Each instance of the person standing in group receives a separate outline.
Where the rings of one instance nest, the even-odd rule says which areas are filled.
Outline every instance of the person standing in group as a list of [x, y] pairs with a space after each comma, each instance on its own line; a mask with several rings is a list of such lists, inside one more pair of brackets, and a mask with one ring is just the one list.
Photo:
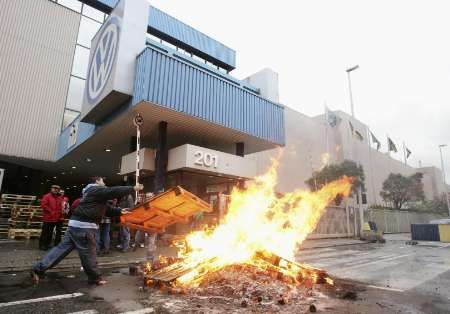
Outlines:
[[70, 211], [70, 206], [69, 199], [66, 195], [65, 197], [65, 192], [62, 188], [60, 191], [60, 195], [62, 198], [62, 213], [63, 218], [62, 220], [67, 217]]
[[88, 277], [88, 283], [93, 284], [102, 285], [106, 283], [102, 278], [97, 264], [96, 242], [95, 238], [99, 224], [105, 215], [112, 217], [128, 213], [117, 207], [117, 208], [107, 206], [108, 200], [121, 197], [143, 189], [143, 185], [139, 184], [133, 187], [129, 186], [106, 187], [102, 177], [98, 176], [90, 177], [90, 183], [83, 190], [83, 196], [79, 204], [73, 213], [69, 221], [67, 230], [61, 243], [49, 252], [38, 262], [33, 267], [31, 271], [31, 276], [34, 283], [37, 284], [41, 276], [49, 269], [54, 267], [70, 253], [73, 249], [77, 249], [84, 271]]
[[56, 228], [56, 234], [54, 242], [55, 247], [59, 243], [61, 239], [62, 213], [62, 206], [63, 199], [60, 195], [60, 187], [57, 185], [52, 185], [50, 192], [46, 194], [42, 197], [40, 206], [43, 210], [42, 223], [42, 229], [39, 241], [39, 250], [48, 250], [50, 247], [52, 241], [54, 229]]
[[[111, 222], [111, 218], [107, 216], [104, 216], [101, 221], [99, 225], [99, 226], [96, 239], [97, 241], [97, 254], [99, 254], [106, 255], [110, 253], [110, 236]], [[116, 199], [108, 201], [107, 206], [113, 208], [117, 207], [117, 200]]]
[[[156, 251], [157, 247], [156, 244], [157, 234], [155, 233], [147, 233], [143, 231], [139, 230], [138, 229], [135, 235], [135, 240], [134, 249], [136, 249], [139, 245], [139, 247], [144, 248], [146, 243], [147, 246], [146, 255], [147, 260], [150, 261], [154, 262], [156, 258]], [[154, 197], [154, 193], [149, 192], [151, 193], [146, 193], [141, 202], [143, 203], [148, 201], [152, 198]]]
[[[124, 226], [120, 226], [119, 233], [120, 244], [116, 247], [122, 252], [126, 252], [129, 250], [130, 246], [130, 230], [128, 227]], [[132, 209], [134, 206], [134, 202], [133, 198], [131, 194], [130, 194], [121, 198], [119, 202], [119, 207], [123, 208], [124, 209]]]

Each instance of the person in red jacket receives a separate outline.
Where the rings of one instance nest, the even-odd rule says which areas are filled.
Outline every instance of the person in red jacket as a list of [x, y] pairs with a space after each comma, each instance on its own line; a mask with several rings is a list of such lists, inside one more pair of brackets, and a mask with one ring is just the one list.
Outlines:
[[41, 201], [41, 207], [43, 211], [43, 215], [42, 220], [43, 221], [42, 230], [39, 242], [39, 248], [42, 250], [48, 250], [50, 246], [52, 239], [54, 230], [56, 227], [56, 234], [54, 242], [55, 247], [61, 240], [62, 230], [62, 208], [63, 198], [59, 195], [60, 187], [57, 185], [52, 185], [50, 192], [44, 195]]

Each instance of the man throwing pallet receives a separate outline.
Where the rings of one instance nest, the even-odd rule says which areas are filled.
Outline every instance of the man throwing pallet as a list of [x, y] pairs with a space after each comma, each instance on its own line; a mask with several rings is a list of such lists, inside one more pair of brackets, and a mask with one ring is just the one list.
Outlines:
[[88, 277], [88, 283], [93, 284], [102, 285], [106, 283], [102, 278], [97, 265], [96, 240], [96, 236], [98, 225], [104, 216], [113, 217], [128, 213], [127, 211], [118, 207], [114, 207], [108, 206], [107, 201], [116, 198], [120, 198], [124, 196], [143, 189], [143, 185], [139, 184], [133, 187], [127, 186], [106, 187], [102, 177], [95, 176], [90, 179], [90, 183], [83, 189], [83, 195], [79, 205], [75, 209], [69, 221], [67, 230], [61, 243], [48, 252], [41, 260], [33, 266], [31, 274], [33, 282], [37, 285], [40, 276], [44, 274], [46, 270], [55, 266], [70, 253], [73, 249], [77, 249], [84, 270]]

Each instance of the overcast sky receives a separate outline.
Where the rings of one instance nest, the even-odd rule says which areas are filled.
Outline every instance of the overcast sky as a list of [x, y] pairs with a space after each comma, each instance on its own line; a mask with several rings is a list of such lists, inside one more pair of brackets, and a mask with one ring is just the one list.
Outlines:
[[[356, 117], [370, 126], [374, 133], [383, 144], [382, 150], [386, 150], [386, 134], [388, 134], [401, 149], [403, 140], [412, 152], [409, 163], [416, 167], [421, 159], [423, 166], [433, 165], [440, 167], [438, 144], [450, 143], [450, 1], [381, 0], [373, 1], [355, 0], [267, 1], [259, 0], [197, 1], [175, 0], [150, 0], [151, 4], [236, 50], [238, 67], [231, 74], [241, 79], [267, 66], [280, 74], [280, 102], [310, 116], [323, 113], [324, 100], [331, 109], [338, 109], [350, 112], [346, 68], [358, 64], [361, 68], [352, 73], [352, 81]], [[444, 152], [448, 183], [450, 177], [450, 146]], [[403, 155], [400, 151], [395, 158], [401, 160]]]

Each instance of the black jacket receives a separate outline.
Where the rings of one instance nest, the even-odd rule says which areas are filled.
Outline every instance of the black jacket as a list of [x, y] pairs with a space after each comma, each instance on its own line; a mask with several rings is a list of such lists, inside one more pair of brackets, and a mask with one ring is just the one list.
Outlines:
[[121, 215], [121, 207], [113, 207], [107, 204], [108, 200], [111, 200], [115, 198], [120, 198], [133, 192], [133, 187], [129, 186], [118, 186], [114, 187], [96, 186], [90, 186], [85, 192], [79, 204], [72, 214], [71, 219], [84, 222], [99, 223], [104, 216], [112, 217]]

